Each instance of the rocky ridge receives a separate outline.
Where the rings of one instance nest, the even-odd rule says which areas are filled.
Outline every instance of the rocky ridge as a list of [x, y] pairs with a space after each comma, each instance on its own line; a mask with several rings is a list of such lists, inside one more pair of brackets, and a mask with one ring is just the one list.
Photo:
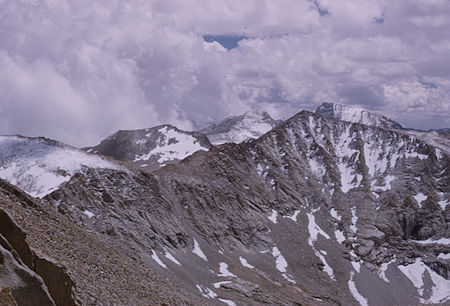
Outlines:
[[213, 124], [197, 132], [187, 132], [170, 125], [163, 125], [147, 129], [119, 131], [110, 136], [105, 139], [97, 146], [84, 148], [88, 153], [97, 153], [130, 163], [136, 166], [150, 171], [158, 169], [168, 164], [173, 164], [177, 162], [199, 150], [208, 150], [213, 145], [217, 145], [232, 142], [238, 143], [258, 137], [269, 131], [281, 121], [272, 119], [267, 112], [247, 112], [242, 115], [230, 117], [216, 124]]
[[4, 259], [0, 265], [0, 283], [1, 287], [0, 304], [9, 301], [18, 305], [144, 305], [203, 305], [202, 301], [158, 275], [146, 266], [117, 240], [108, 240], [76, 224], [69, 215], [59, 212], [55, 206], [50, 206], [25, 194], [11, 185], [0, 179], [0, 226], [2, 258], [7, 258], [7, 266]]
[[318, 107], [315, 112], [325, 117], [332, 118], [340, 120], [349, 122], [356, 123], [383, 128], [403, 129], [402, 125], [386, 117], [381, 115], [374, 112], [369, 111], [360, 107], [351, 105], [346, 105], [335, 103], [329, 103], [325, 102]]
[[[39, 203], [76, 227], [87, 231], [104, 245], [120, 246], [124, 254], [138, 261], [140, 267], [164, 277], [209, 304], [250, 305], [270, 304], [283, 305], [379, 305], [444, 304], [450, 302], [449, 263], [450, 243], [449, 155], [444, 141], [438, 146], [405, 132], [330, 119], [314, 113], [302, 111], [257, 139], [238, 144], [232, 143], [197, 152], [177, 164], [169, 165], [150, 174], [133, 167], [115, 168], [84, 168]], [[129, 298], [144, 304], [146, 299], [129, 292]], [[83, 302], [89, 301], [83, 292], [77, 283], [77, 294]], [[109, 297], [100, 295], [96, 301], [108, 301]]]

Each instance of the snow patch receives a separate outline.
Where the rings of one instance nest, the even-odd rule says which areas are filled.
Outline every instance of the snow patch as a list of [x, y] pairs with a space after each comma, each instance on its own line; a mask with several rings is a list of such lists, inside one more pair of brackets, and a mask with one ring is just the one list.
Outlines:
[[331, 216], [339, 221], [341, 221], [342, 218], [337, 211], [333, 208], [331, 208], [330, 211]]
[[272, 213], [271, 216], [268, 217], [269, 220], [275, 224], [277, 223], [278, 212], [276, 210], [272, 209]]
[[339, 244], [343, 244], [345, 242], [346, 238], [343, 232], [339, 230], [335, 230], [335, 234], [336, 240]]
[[353, 279], [354, 275], [354, 272], [350, 272], [350, 279], [348, 283], [348, 286], [351, 293], [357, 302], [362, 306], [368, 306], [368, 300], [359, 293], [356, 287], [355, 283]]
[[353, 267], [357, 273], [360, 273], [361, 266], [360, 262], [351, 261], [351, 263]]
[[236, 306], [236, 303], [230, 300], [225, 299], [221, 298], [219, 298], [219, 302], [220, 300], [221, 302], [230, 306]]
[[325, 232], [316, 224], [315, 220], [315, 216], [311, 213], [307, 213], [308, 221], [308, 228], [310, 235], [309, 239], [308, 237], [308, 242], [310, 246], [313, 246], [313, 242], [317, 241], [318, 236], [319, 234], [323, 236], [324, 238], [329, 239], [330, 239], [329, 235]]
[[211, 299], [212, 298], [216, 298], [217, 296], [217, 294], [213, 291], [210, 289], [206, 287], [204, 287], [200, 285], [196, 285], [197, 288], [205, 298]]
[[201, 258], [206, 261], [208, 261], [208, 260], [206, 256], [200, 248], [199, 244], [194, 238], [194, 247], [192, 251], [195, 254]]
[[272, 248], [272, 256], [274, 256], [276, 260], [276, 267], [280, 272], [285, 273], [288, 265], [287, 262], [284, 257], [276, 246]]
[[239, 255], [239, 259], [242, 266], [252, 269], [255, 267], [251, 265], [250, 265], [246, 259], [240, 256]]
[[162, 267], [167, 269], [167, 267], [159, 258], [154, 250], [152, 250], [152, 254], [151, 256], [153, 260], [155, 260], [156, 263]]
[[207, 151], [208, 149], [200, 145], [199, 141], [194, 137], [188, 134], [178, 132], [173, 128], [165, 126], [157, 131], [163, 135], [159, 138], [159, 142], [158, 146], [149, 152], [135, 157], [134, 161], [145, 161], [149, 159], [154, 156], [159, 156], [158, 163], [166, 162], [172, 160], [181, 160], [197, 151], [202, 150]]
[[222, 263], [219, 263], [219, 268], [220, 274], [218, 274], [218, 276], [223, 277], [232, 277], [237, 278], [237, 276], [232, 273], [228, 270], [228, 264], [224, 262], [220, 262]]
[[82, 213], [86, 215], [89, 219], [93, 217], [95, 215], [93, 213], [87, 210], [84, 210]]
[[300, 212], [300, 210], [295, 210], [293, 215], [291, 216], [284, 216], [284, 218], [286, 218], [290, 219], [295, 222], [297, 222], [297, 217]]
[[[329, 235], [325, 232], [316, 224], [315, 220], [315, 216], [311, 213], [307, 213], [308, 219], [308, 228], [310, 235], [308, 239], [308, 244], [312, 247], [314, 251], [316, 256], [320, 259], [324, 266], [323, 267], [323, 271], [327, 273], [332, 280], [335, 280], [333, 270], [329, 265], [326, 260], [323, 254], [317, 250], [314, 246], [314, 242], [316, 242], [319, 234], [326, 238], [326, 239], [330, 239]], [[323, 251], [321, 251], [325, 254], [327, 253]]]
[[438, 255], [438, 259], [442, 259], [446, 260], [450, 259], [450, 253], [441, 253]]
[[174, 263], [181, 266], [180, 262], [174, 257], [173, 256], [171, 253], [167, 252], [164, 255], [165, 257]]
[[418, 194], [414, 196], [414, 198], [417, 202], [419, 205], [420, 208], [421, 206], [421, 202], [427, 199], [427, 196], [424, 194], [420, 192], [419, 194], [418, 192]]
[[390, 283], [390, 281], [386, 276], [386, 274], [385, 274], [388, 268], [391, 263], [395, 262], [395, 255], [394, 257], [391, 261], [387, 262], [381, 264], [380, 269], [379, 275], [381, 279], [383, 279], [385, 282]]
[[329, 265], [326, 260], [324, 256], [325, 255], [320, 252], [324, 252], [326, 256], [326, 252], [324, 251], [318, 252], [314, 247], [313, 249], [314, 251], [316, 256], [320, 259], [323, 265], [323, 271], [328, 274], [328, 275], [333, 281], [337, 280], [335, 278], [333, 269]]
[[423, 280], [424, 274], [426, 271], [429, 275], [433, 284], [431, 288], [431, 296], [427, 299], [421, 299], [421, 303], [427, 303], [440, 304], [444, 303], [450, 299], [450, 280], [445, 279], [430, 268], [418, 257], [413, 264], [405, 265], [399, 265], [398, 267], [402, 273], [404, 273], [417, 289], [420, 296], [422, 296], [424, 291], [424, 282]]
[[225, 285], [226, 284], [233, 283], [230, 281], [222, 281], [214, 283], [213, 282], [213, 286], [217, 289], [221, 287], [221, 285]]
[[284, 278], [290, 282], [295, 284], [295, 281], [286, 273], [288, 264], [285, 258], [276, 246], [275, 245], [272, 249], [272, 256], [275, 257], [275, 262], [277, 270], [281, 272], [283, 277]]
[[438, 203], [443, 211], [444, 210], [445, 210], [447, 205], [450, 203], [450, 196], [447, 194], [442, 192], [438, 192], [438, 196], [440, 197], [440, 201], [439, 199]]
[[426, 240], [412, 240], [415, 242], [421, 244], [437, 244], [450, 245], [450, 238], [441, 238], [437, 240], [428, 239]]

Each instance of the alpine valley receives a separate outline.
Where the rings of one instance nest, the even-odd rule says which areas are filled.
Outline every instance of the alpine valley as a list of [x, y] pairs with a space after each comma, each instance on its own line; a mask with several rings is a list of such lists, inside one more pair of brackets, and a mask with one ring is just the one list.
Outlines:
[[131, 131], [118, 131], [94, 147], [79, 149], [45, 138], [14, 136], [0, 136], [0, 305], [423, 305], [427, 304], [450, 305], [450, 133], [446, 131], [421, 131], [409, 129], [390, 119], [361, 108], [325, 103], [314, 112], [302, 111], [283, 122], [272, 119], [268, 113], [248, 113], [228, 119], [195, 132], [187, 132], [170, 125]]

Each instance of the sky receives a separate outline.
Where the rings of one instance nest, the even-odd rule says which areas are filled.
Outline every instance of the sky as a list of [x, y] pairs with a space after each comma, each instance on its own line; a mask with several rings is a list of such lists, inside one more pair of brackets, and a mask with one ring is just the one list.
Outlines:
[[427, 129], [450, 127], [450, 0], [213, 0], [0, 0], [0, 134], [20, 134], [30, 136], [45, 136], [77, 146], [95, 145], [102, 139], [120, 129], [145, 128], [168, 122], [186, 130], [195, 130], [231, 115], [238, 115], [248, 111], [268, 111], [275, 119], [285, 119], [304, 109], [313, 110], [324, 101], [361, 106], [388, 116], [408, 127]]

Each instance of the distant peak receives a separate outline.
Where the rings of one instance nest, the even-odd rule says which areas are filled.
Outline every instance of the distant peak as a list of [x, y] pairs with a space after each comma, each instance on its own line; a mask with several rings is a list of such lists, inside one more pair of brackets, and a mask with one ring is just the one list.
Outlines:
[[265, 111], [248, 111], [243, 114], [244, 117], [255, 117], [264, 118], [268, 118], [272, 119], [272, 118], [269, 113], [268, 113]]
[[199, 131], [209, 136], [208, 137], [213, 144], [220, 144], [230, 142], [238, 143], [261, 136], [281, 122], [273, 119], [266, 111], [248, 111], [241, 115], [229, 117], [215, 124], [209, 126]]
[[351, 105], [347, 105], [335, 103], [324, 102], [317, 108], [315, 112], [320, 115], [326, 117], [349, 122], [356, 123], [383, 128], [403, 129], [402, 125], [384, 116], [372, 111], [367, 110], [360, 106]]
[[321, 114], [331, 111], [333, 112], [347, 110], [358, 110], [360, 111], [371, 112], [358, 105], [347, 105], [336, 103], [324, 102], [317, 108], [315, 112]]

